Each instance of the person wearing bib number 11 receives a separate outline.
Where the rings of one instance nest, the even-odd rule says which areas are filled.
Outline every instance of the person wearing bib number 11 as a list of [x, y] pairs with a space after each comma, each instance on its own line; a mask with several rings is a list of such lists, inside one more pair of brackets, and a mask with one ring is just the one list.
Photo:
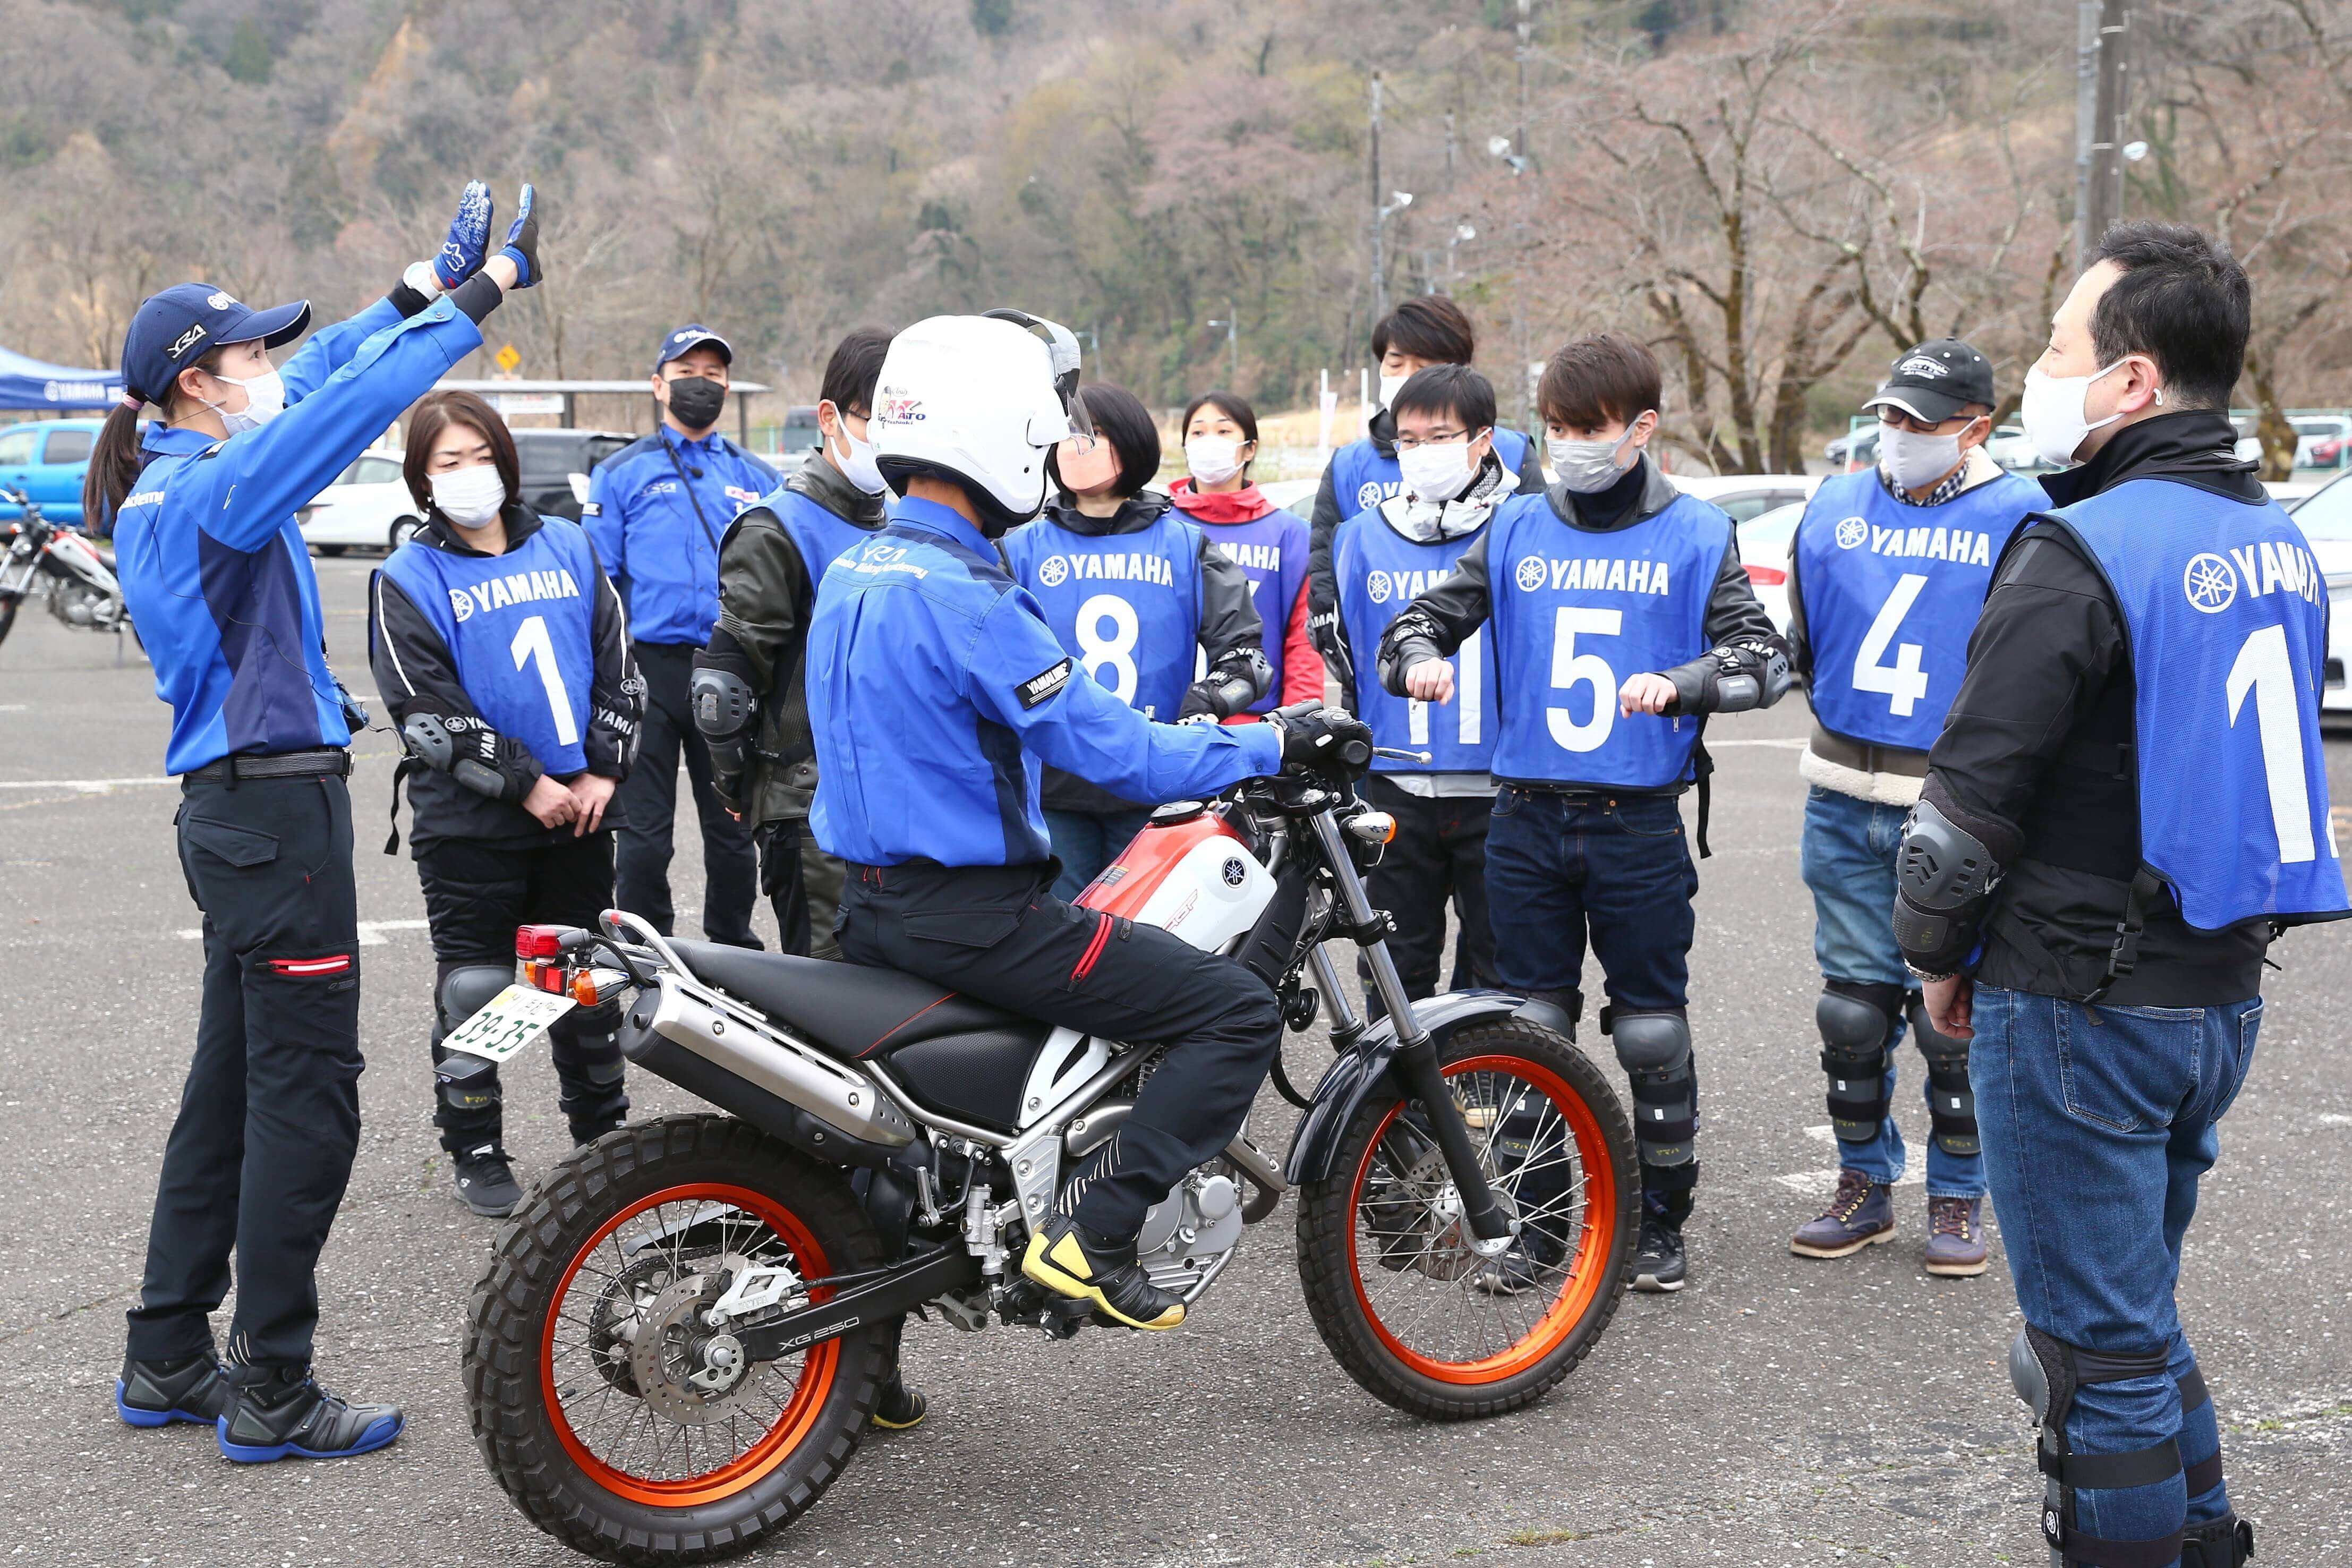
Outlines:
[[[404, 477], [427, 523], [390, 558], [370, 585], [372, 669], [407, 752], [394, 788], [410, 780], [412, 844], [437, 965], [432, 1047], [438, 1126], [460, 1199], [478, 1215], [506, 1215], [521, 1197], [502, 1140], [501, 1092], [497, 1068], [441, 1042], [515, 979], [515, 928], [527, 922], [593, 927], [614, 896], [614, 793], [634, 758], [643, 703], [620, 603], [578, 525], [536, 515], [521, 502], [515, 445], [501, 418], [475, 395], [454, 391], [426, 398], [410, 416]], [[612, 1007], [570, 1011], [549, 1029], [564, 1112], [574, 1142], [584, 1143], [622, 1124], [628, 1105]]]
[[2233, 1568], [2252, 1552], [2252, 1531], [2231, 1509], [2213, 1405], [2181, 1327], [2174, 1294], [2200, 1179], [2219, 1156], [2217, 1125], [2244, 1082], [2261, 1021], [2263, 958], [2284, 927], [2347, 913], [2317, 725], [2328, 601], [2306, 542], [2236, 453], [2228, 401], [2242, 369], [2251, 312], [2249, 279], [2222, 246], [2186, 225], [2140, 221], [2112, 226], [2054, 317], [2047, 347], [2027, 374], [2021, 415], [2028, 440], [2062, 470], [2042, 479], [2052, 506], [2030, 516], [2001, 556], [1898, 861], [1895, 932], [1938, 1030], [1966, 1039], [1989, 1184], [2025, 1325], [2010, 1354], [2011, 1377], [2040, 1426], [2043, 1532], [2056, 1563]]
[[1891, 909], [1901, 826], [1927, 773], [1927, 753], [1958, 687], [1969, 637], [1991, 576], [1991, 563], [2018, 521], [2044, 500], [2038, 486], [2001, 469], [1984, 453], [1996, 396], [1990, 363], [1963, 341], [1926, 342], [1897, 355], [1888, 379], [1862, 407], [1878, 414], [1881, 458], [1875, 468], [1827, 479], [1810, 499], [1792, 542], [1788, 578], [1791, 661], [1808, 693], [1816, 724], [1799, 769], [1809, 787], [1801, 844], [1801, 871], [1816, 903], [1815, 953], [1825, 985], [1813, 1008], [1841, 1169], [1834, 1196], [1790, 1238], [1792, 1253], [1822, 1259], [1850, 1257], [1895, 1236], [1892, 1188], [1907, 1164], [1904, 1141], [1892, 1113], [1896, 1049], [1907, 1032], [1922, 1052], [1932, 1133], [1925, 1159], [1928, 1229], [1924, 1265], [1929, 1274], [1974, 1277], [1989, 1268], [1980, 1213], [1985, 1187], [1963, 1042], [1934, 1032], [1895, 942]]
[[[1698, 734], [1707, 714], [1770, 706], [1791, 684], [1786, 645], [1754, 596], [1726, 513], [1675, 489], [1644, 450], [1657, 427], [1662, 379], [1656, 361], [1641, 343], [1612, 332], [1571, 341], [1546, 366], [1538, 395], [1558, 484], [1504, 503], [1449, 577], [1419, 595], [1383, 634], [1378, 656], [1381, 683], [1391, 694], [1442, 704], [1454, 700], [1457, 679], [1445, 659], [1484, 626], [1495, 653], [1498, 731], [1490, 766], [1498, 788], [1486, 837], [1489, 908], [1510, 912], [1496, 923], [1496, 966], [1506, 988], [1554, 1004], [1570, 1033], [1581, 1014], [1580, 972], [1588, 937], [1607, 981], [1601, 1021], [1632, 1081], [1645, 1217], [1633, 1263], [1637, 1289], [1678, 1290], [1687, 1274], [1683, 1236], [1696, 1184], [1696, 1089], [1685, 1008], [1696, 879], [1676, 800], [1707, 768]], [[1701, 786], [1700, 846], [1704, 855], [1706, 795]]]

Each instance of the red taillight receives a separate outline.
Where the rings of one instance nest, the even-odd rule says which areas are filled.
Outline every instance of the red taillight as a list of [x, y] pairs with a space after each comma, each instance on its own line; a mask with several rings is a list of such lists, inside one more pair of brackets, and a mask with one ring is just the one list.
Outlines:
[[518, 958], [526, 960], [556, 958], [562, 953], [561, 940], [568, 928], [555, 925], [525, 925], [517, 928], [515, 951]]
[[1786, 572], [1780, 569], [1755, 564], [1746, 564], [1745, 570], [1750, 580], [1752, 585], [1782, 585], [1786, 580]]

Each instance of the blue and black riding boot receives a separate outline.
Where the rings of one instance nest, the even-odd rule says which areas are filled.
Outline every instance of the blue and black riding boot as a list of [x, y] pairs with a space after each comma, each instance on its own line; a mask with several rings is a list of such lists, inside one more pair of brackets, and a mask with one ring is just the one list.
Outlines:
[[114, 1390], [118, 1414], [123, 1422], [135, 1427], [156, 1428], [176, 1422], [212, 1425], [227, 1407], [232, 1394], [224, 1372], [210, 1352], [163, 1361], [141, 1361], [126, 1358]]
[[216, 1445], [224, 1457], [240, 1463], [270, 1462], [289, 1458], [327, 1458], [359, 1456], [390, 1445], [402, 1434], [405, 1417], [399, 1407], [389, 1404], [352, 1405], [324, 1391], [306, 1368], [243, 1368], [231, 1371], [233, 1398], [216, 1421]]

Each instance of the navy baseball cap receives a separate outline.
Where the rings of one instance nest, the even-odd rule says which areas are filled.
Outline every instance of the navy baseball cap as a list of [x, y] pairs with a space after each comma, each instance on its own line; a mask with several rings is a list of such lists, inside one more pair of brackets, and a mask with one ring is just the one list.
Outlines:
[[212, 285], [193, 281], [169, 288], [145, 300], [126, 331], [121, 367], [130, 391], [156, 404], [168, 395], [176, 375], [218, 346], [258, 340], [273, 349], [299, 336], [308, 327], [311, 307], [306, 300], [257, 311]]
[[1887, 379], [1862, 406], [1864, 413], [1888, 405], [1927, 423], [1942, 423], [1973, 404], [1991, 407], [1996, 403], [1991, 365], [1984, 356], [1963, 340], [1949, 338], [1925, 342], [1897, 356]]
[[732, 355], [731, 347], [724, 338], [698, 323], [690, 323], [676, 330], [664, 339], [654, 365], [654, 374], [658, 375], [665, 365], [698, 347], [708, 346], [715, 348], [724, 362], [731, 366]]

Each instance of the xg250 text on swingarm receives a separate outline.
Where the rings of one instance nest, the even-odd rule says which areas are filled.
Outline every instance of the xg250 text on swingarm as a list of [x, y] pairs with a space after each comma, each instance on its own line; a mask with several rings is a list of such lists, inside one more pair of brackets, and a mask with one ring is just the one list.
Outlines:
[[[969, 1332], [1003, 1322], [1066, 1341], [1090, 1322], [1090, 1307], [1045, 1293], [1019, 1272], [1020, 1251], [1079, 1162], [1125, 1118], [1158, 1053], [1023, 1019], [897, 972], [660, 939], [642, 920], [613, 910], [598, 931], [526, 926], [517, 937], [535, 1008], [510, 992], [447, 1042], [510, 1056], [566, 1001], [613, 1010], [629, 1058], [727, 1112], [667, 1117], [618, 1130], [560, 1162], [505, 1226], [473, 1300], [462, 1366], [474, 1434], [495, 1478], [538, 1526], [582, 1551], [620, 1563], [681, 1563], [738, 1552], [808, 1509], [849, 1463], [866, 1427], [896, 1320], [910, 1310]], [[1394, 1407], [1437, 1421], [1504, 1413], [1535, 1401], [1568, 1374], [1603, 1332], [1625, 1288], [1637, 1191], [1630, 1127], [1612, 1089], [1548, 1005], [1490, 991], [1406, 1002], [1361, 877], [1394, 828], [1344, 784], [1296, 773], [1244, 784], [1221, 803], [1167, 805], [1078, 901], [1111, 921], [1143, 921], [1244, 963], [1274, 986], [1295, 1029], [1330, 1006], [1337, 1058], [1309, 1098], [1282, 1167], [1242, 1134], [1150, 1213], [1138, 1249], [1155, 1283], [1197, 1304], [1287, 1188], [1297, 1188], [1297, 1259], [1309, 1314], [1330, 1351], [1360, 1385]], [[1351, 938], [1364, 948], [1387, 1017], [1369, 1025], [1355, 1016], [1323, 942]], [[1213, 1318], [1194, 1313], [1183, 1332], [1215, 1332]]]

